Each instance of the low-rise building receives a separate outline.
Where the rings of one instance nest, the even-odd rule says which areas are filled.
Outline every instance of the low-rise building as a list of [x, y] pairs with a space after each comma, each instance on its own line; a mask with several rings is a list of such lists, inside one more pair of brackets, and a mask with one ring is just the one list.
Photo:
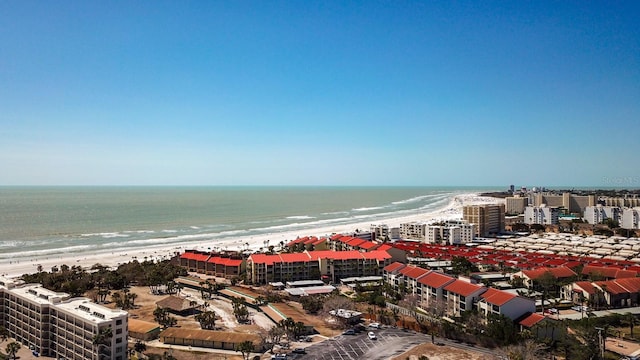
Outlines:
[[481, 294], [485, 292], [487, 288], [483, 286], [470, 283], [459, 279], [449, 283], [449, 284], [444, 287], [443, 297], [447, 304], [447, 314], [454, 317], [459, 317], [464, 312], [468, 310], [472, 310], [474, 305], [479, 299]]
[[514, 321], [528, 313], [536, 313], [536, 308], [535, 301], [531, 299], [523, 297], [505, 291], [489, 288], [480, 297], [480, 299], [477, 303], [477, 310], [484, 318], [488, 318], [491, 315], [502, 315]]

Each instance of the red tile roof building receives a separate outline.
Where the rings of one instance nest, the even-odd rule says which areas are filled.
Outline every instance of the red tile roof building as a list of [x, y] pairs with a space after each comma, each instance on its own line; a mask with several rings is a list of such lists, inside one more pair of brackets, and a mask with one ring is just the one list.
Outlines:
[[480, 285], [474, 284], [459, 279], [449, 283], [449, 284], [444, 287], [443, 297], [447, 304], [447, 312], [450, 316], [459, 317], [465, 311], [472, 310], [474, 305], [477, 301], [482, 293], [483, 293], [488, 289], [485, 287]]
[[203, 252], [192, 250], [188, 250], [179, 257], [181, 266], [189, 271], [226, 278], [232, 278], [240, 275], [244, 270], [246, 264], [245, 261], [239, 258], [234, 258], [229, 255]]
[[373, 251], [365, 253], [356, 250], [348, 251], [341, 251], [322, 250], [318, 251], [307, 251], [300, 253], [287, 253], [270, 255], [262, 254], [252, 254], [247, 261], [247, 279], [254, 284], [265, 284], [271, 282], [279, 282], [318, 279], [322, 277], [334, 283], [338, 282], [343, 278], [381, 275], [383, 268], [390, 263], [391, 257], [386, 251]]
[[478, 311], [486, 318], [491, 315], [503, 315], [513, 320], [517, 319], [528, 313], [535, 313], [536, 311], [535, 301], [534, 300], [518, 296], [508, 292], [492, 288], [488, 288], [480, 297], [480, 299], [477, 304]]

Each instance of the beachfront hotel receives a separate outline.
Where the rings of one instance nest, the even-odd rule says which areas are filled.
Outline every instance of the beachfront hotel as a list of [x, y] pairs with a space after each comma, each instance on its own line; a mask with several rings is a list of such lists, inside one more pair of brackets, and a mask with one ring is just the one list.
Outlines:
[[[0, 322], [14, 339], [40, 355], [61, 359], [82, 360], [90, 359], [94, 360], [107, 359], [126, 360], [128, 333], [127, 327], [128, 312], [120, 310], [113, 310], [97, 304], [86, 298], [70, 298], [69, 294], [50, 291], [37, 284], [24, 284], [15, 280], [0, 277]], [[99, 344], [94, 344], [94, 339], [107, 328], [111, 328], [111, 336], [107, 337]]]

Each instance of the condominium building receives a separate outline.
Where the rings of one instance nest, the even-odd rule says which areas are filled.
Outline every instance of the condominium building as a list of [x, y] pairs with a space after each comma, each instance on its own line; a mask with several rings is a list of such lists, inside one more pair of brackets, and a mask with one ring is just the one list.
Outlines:
[[[126, 360], [128, 333], [127, 326], [128, 312], [120, 310], [113, 310], [97, 304], [86, 298], [69, 298], [68, 294], [50, 291], [37, 284], [23, 284], [10, 279], [0, 278], [0, 320], [11, 336], [24, 345], [34, 349], [37, 354], [57, 358], [84, 360], [89, 359], [94, 360], [105, 359]], [[104, 341], [99, 344], [94, 344], [95, 337], [100, 334], [105, 335]], [[107, 334], [104, 329], [111, 329]]]
[[592, 224], [598, 224], [602, 223], [608, 219], [620, 222], [621, 213], [622, 213], [620, 208], [615, 206], [603, 206], [599, 204], [595, 206], [590, 206], [586, 207], [583, 218], [587, 223]]
[[404, 239], [419, 240], [424, 240], [426, 236], [426, 229], [428, 225], [423, 222], [412, 222], [408, 223], [400, 223], [400, 238]]
[[514, 196], [516, 197], [507, 197], [505, 200], [505, 213], [509, 215], [514, 215], [523, 214], [525, 207], [528, 206], [528, 198], [526, 197]]
[[372, 232], [372, 240], [379, 240], [381, 241], [391, 237], [391, 236], [388, 225], [384, 224], [371, 224], [370, 229], [371, 234]]
[[640, 196], [635, 194], [629, 195], [618, 197], [602, 197], [598, 198], [598, 203], [599, 203], [605, 206], [629, 207], [629, 208], [636, 207], [640, 207]]
[[621, 219], [621, 227], [625, 229], [640, 229], [640, 207], [633, 208], [627, 208], [623, 209]]
[[559, 219], [560, 209], [557, 207], [545, 206], [544, 204], [540, 206], [529, 206], [525, 208], [524, 217], [524, 224], [529, 224], [551, 225], [559, 223]]
[[475, 225], [476, 236], [481, 237], [485, 237], [498, 234], [504, 230], [505, 218], [505, 204], [484, 204], [482, 205], [467, 205], [463, 207], [463, 220]]
[[533, 195], [533, 203], [532, 205], [537, 207], [542, 205], [546, 205], [552, 207], [561, 207], [565, 209], [570, 213], [574, 214], [578, 214], [582, 216], [587, 206], [596, 206], [595, 195], [577, 195], [566, 192], [562, 194], [544, 193], [538, 193]]
[[315, 279], [323, 278], [334, 283], [338, 282], [343, 278], [381, 275], [384, 267], [390, 263], [392, 257], [387, 251], [379, 250], [364, 252], [355, 250], [347, 251], [339, 251], [326, 250], [322, 251], [307, 251], [300, 253], [287, 253], [271, 255], [263, 254], [252, 254], [247, 260], [247, 279], [254, 284], [264, 284], [272, 282], [282, 282]]
[[438, 225], [432, 225], [428, 226], [425, 241], [426, 243], [437, 244], [459, 245], [469, 243], [473, 241], [475, 234], [475, 225], [463, 220], [450, 220]]

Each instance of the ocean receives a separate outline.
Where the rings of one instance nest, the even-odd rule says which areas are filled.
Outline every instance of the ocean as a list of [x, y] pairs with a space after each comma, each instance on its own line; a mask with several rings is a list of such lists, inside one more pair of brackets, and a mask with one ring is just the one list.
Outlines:
[[152, 245], [184, 245], [190, 242], [240, 238], [282, 231], [298, 230], [301, 236], [309, 235], [305, 230], [327, 225], [340, 225], [369, 221], [374, 224], [389, 218], [435, 211], [448, 205], [452, 198], [457, 194], [499, 190], [494, 188], [406, 187], [0, 187], [0, 261], [10, 259], [27, 259], [34, 256], [55, 256], [142, 248]]

